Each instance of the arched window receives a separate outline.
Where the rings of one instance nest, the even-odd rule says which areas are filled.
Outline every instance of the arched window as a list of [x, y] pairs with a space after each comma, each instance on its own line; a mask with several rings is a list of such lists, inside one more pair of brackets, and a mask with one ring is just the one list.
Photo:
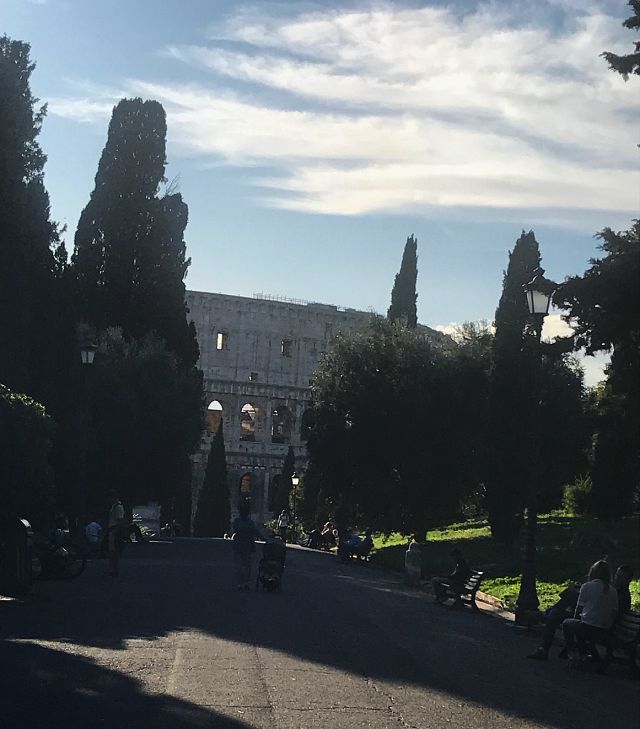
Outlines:
[[272, 416], [271, 439], [273, 443], [284, 443], [289, 442], [291, 435], [291, 424], [292, 418], [291, 413], [288, 407], [283, 405], [277, 405], [272, 412]]
[[216, 433], [223, 416], [223, 406], [218, 400], [214, 400], [208, 405], [207, 414], [207, 428], [210, 433]]
[[258, 411], [251, 403], [247, 403], [242, 406], [240, 414], [240, 440], [247, 441], [255, 441], [256, 426], [258, 415]]

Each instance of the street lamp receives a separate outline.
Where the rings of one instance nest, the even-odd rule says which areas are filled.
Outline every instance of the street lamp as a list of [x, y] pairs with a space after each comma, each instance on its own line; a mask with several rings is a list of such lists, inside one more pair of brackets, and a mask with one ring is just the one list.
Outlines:
[[80, 419], [81, 437], [80, 435], [81, 447], [80, 466], [79, 501], [78, 518], [84, 518], [84, 513], [86, 509], [86, 488], [88, 477], [88, 467], [91, 433], [91, 421], [89, 383], [89, 373], [85, 370], [92, 366], [94, 362], [97, 345], [85, 341], [80, 344], [80, 353], [83, 371], [82, 384], [83, 388]]
[[297, 488], [300, 481], [299, 475], [295, 472], [291, 476], [291, 481], [293, 488], [293, 525], [294, 538], [295, 540], [296, 528], [296, 518], [297, 496]]
[[545, 316], [548, 314], [552, 296], [557, 287], [555, 283], [544, 277], [544, 269], [538, 268], [533, 279], [523, 286], [530, 316], [529, 339], [532, 349], [532, 375], [531, 404], [529, 422], [530, 457], [526, 501], [526, 539], [523, 560], [521, 581], [516, 610], [516, 622], [527, 623], [529, 613], [537, 611], [539, 604], [536, 580], [537, 499], [539, 483], [538, 474], [540, 451], [540, 376], [542, 360], [541, 335]]
[[81, 360], [83, 365], [92, 365], [94, 361], [95, 355], [97, 349], [97, 345], [88, 343], [84, 343], [80, 348]]

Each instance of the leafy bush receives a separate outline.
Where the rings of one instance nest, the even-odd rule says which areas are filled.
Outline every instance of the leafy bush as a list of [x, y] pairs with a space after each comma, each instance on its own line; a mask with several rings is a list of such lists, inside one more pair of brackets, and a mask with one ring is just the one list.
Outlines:
[[592, 493], [593, 485], [591, 476], [587, 474], [583, 474], [577, 478], [574, 482], [565, 486], [563, 496], [563, 506], [566, 512], [575, 515], [586, 515], [592, 512]]
[[47, 510], [53, 504], [53, 473], [49, 459], [53, 429], [53, 421], [46, 413], [42, 405], [26, 395], [13, 392], [3, 385], [0, 385], [0, 482], [3, 487], [3, 512], [33, 519]]

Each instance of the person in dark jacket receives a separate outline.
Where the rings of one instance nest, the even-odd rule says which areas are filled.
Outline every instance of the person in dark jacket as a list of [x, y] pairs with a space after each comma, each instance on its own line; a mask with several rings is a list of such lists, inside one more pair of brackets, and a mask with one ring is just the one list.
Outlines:
[[455, 562], [455, 567], [452, 573], [446, 577], [436, 577], [432, 578], [431, 582], [437, 603], [446, 600], [448, 591], [459, 593], [463, 588], [465, 583], [471, 574], [471, 570], [462, 552], [459, 548], [455, 548], [449, 553]]

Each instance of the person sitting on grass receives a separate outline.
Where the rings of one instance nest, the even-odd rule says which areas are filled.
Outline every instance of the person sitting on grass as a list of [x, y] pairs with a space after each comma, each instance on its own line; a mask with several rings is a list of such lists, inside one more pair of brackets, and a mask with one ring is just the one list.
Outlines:
[[[611, 571], [608, 563], [602, 559], [592, 565], [589, 574], [589, 580], [581, 587], [575, 611], [575, 617], [567, 619], [563, 622], [563, 629], [569, 660], [569, 667], [576, 668], [585, 660], [588, 643], [607, 643], [609, 636], [609, 632], [615, 621], [618, 611], [618, 594], [611, 584]], [[593, 656], [598, 660], [599, 656], [596, 651]]]
[[449, 553], [455, 562], [455, 567], [452, 573], [446, 577], [436, 577], [432, 578], [431, 583], [435, 596], [436, 602], [444, 602], [447, 598], [448, 591], [457, 595], [461, 593], [467, 580], [471, 574], [471, 570], [462, 552], [459, 548], [455, 548]]
[[634, 571], [632, 565], [624, 564], [617, 568], [614, 579], [614, 585], [617, 591], [618, 603], [618, 616], [623, 615], [631, 610], [631, 596], [629, 587], [634, 575]]

